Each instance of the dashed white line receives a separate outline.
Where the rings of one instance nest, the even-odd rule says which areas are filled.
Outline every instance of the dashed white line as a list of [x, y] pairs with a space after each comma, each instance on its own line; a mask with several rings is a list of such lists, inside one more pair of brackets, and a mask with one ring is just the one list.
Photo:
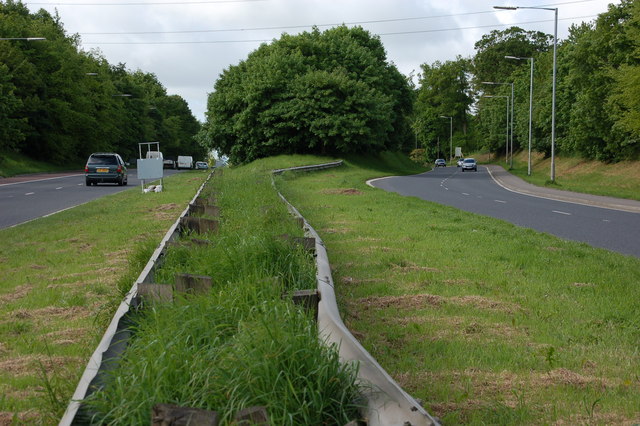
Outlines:
[[570, 213], [561, 211], [553, 210], [551, 211], [558, 214], [567, 215], [573, 215]]
[[59, 190], [63, 188], [64, 187], [58, 187], [54, 189]]
[[471, 194], [467, 193], [464, 193], [463, 191], [462, 195], [468, 196]]
[[494, 200], [494, 202], [502, 203], [506, 203], [506, 201], [500, 200]]
[[33, 192], [29, 192], [27, 193], [23, 194], [26, 196], [36, 194]]

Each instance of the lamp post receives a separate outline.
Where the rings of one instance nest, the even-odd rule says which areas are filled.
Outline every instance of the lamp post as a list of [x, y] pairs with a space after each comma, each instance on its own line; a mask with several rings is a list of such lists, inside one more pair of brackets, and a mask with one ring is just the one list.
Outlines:
[[[497, 85], [511, 85], [511, 120], [510, 143], [510, 149], [508, 141], [507, 144], [506, 161], [509, 161], [510, 167], [511, 169], [513, 166], [513, 120], [514, 112], [513, 114], [514, 96], [514, 83], [502, 82], [482, 82], [482, 84]], [[512, 153], [509, 158], [509, 152]]]
[[449, 160], [450, 162], [453, 157], [452, 144], [452, 116], [440, 116], [440, 118], [448, 118], [450, 121], [450, 155]]
[[530, 86], [529, 119], [529, 123], [528, 132], [529, 130], [528, 139], [528, 171], [527, 173], [530, 177], [531, 173], [531, 159], [532, 137], [532, 110], [533, 88], [534, 62], [534, 57], [523, 57], [509, 56], [505, 56], [505, 59], [526, 60], [530, 60], [531, 69], [530, 72]]
[[506, 98], [507, 102], [506, 103], [506, 143], [505, 141], [507, 151], [506, 155], [508, 155], [509, 130], [509, 96], [503, 95], [499, 96], [491, 95], [483, 95], [483, 97], [490, 98]]
[[553, 58], [553, 69], [552, 92], [552, 102], [551, 147], [551, 163], [550, 178], [551, 182], [555, 182], [555, 122], [556, 88], [557, 58], [557, 37], [558, 15], [558, 8], [532, 7], [519, 6], [515, 7], [499, 6], [494, 6], [495, 9], [507, 10], [528, 9], [536, 9], [554, 11], [555, 16], [554, 25], [554, 35]]

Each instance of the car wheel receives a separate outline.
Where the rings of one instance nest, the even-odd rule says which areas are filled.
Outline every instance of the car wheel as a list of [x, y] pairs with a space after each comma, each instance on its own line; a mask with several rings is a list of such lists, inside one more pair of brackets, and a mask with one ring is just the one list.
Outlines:
[[462, 172], [466, 171], [464, 170], [466, 169], [462, 168]]
[[91, 181], [88, 179], [86, 179], [86, 186], [91, 186]]

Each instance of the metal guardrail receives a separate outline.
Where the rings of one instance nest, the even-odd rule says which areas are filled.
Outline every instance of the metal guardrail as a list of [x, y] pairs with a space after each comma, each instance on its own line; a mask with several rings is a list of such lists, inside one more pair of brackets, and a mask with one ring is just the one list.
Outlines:
[[[365, 384], [367, 405], [363, 413], [369, 426], [398, 426], [439, 425], [438, 421], [428, 414], [426, 410], [412, 397], [404, 391], [355, 338], [342, 321], [336, 300], [330, 265], [326, 249], [322, 240], [314, 229], [298, 211], [279, 191], [279, 195], [293, 215], [303, 220], [305, 232], [316, 241], [317, 286], [321, 296], [318, 308], [318, 326], [320, 337], [329, 344], [335, 343], [339, 349], [340, 358], [344, 362], [350, 362], [354, 361], [359, 363], [359, 377]], [[304, 171], [317, 170], [339, 166], [343, 162], [331, 163], [315, 166], [304, 166]], [[296, 171], [301, 168], [281, 169], [280, 174], [284, 171]]]
[[177, 220], [169, 229], [143, 270], [122, 301], [115, 313], [100, 342], [90, 358], [67, 408], [59, 423], [60, 426], [67, 426], [78, 423], [76, 417], [82, 405], [82, 401], [99, 387], [102, 381], [101, 375], [112, 367], [108, 361], [119, 358], [126, 348], [130, 333], [128, 329], [128, 317], [131, 307], [136, 305], [134, 301], [138, 291], [138, 284], [153, 282], [155, 268], [162, 260], [168, 242], [176, 240], [179, 236], [179, 228], [182, 218], [188, 214], [190, 206], [200, 195], [203, 189], [210, 179], [213, 173], [210, 174]]
[[[437, 421], [427, 413], [421, 405], [401, 388], [362, 346], [345, 326], [340, 316], [336, 300], [328, 257], [324, 244], [318, 234], [291, 204], [278, 192], [281, 198], [293, 215], [302, 219], [306, 234], [315, 238], [316, 244], [317, 284], [321, 297], [318, 307], [318, 327], [320, 337], [328, 343], [335, 343], [339, 349], [339, 353], [343, 362], [359, 362], [359, 378], [367, 385], [365, 397], [367, 402], [363, 415], [367, 420], [369, 426], [401, 426], [438, 425]], [[178, 239], [181, 220], [189, 213], [189, 204], [177, 220], [167, 232], [136, 281], [123, 299], [96, 349], [89, 360], [68, 406], [59, 423], [60, 426], [67, 426], [79, 423], [77, 418], [82, 405], [82, 401], [101, 385], [101, 375], [112, 367], [108, 361], [119, 358], [126, 348], [130, 334], [128, 330], [128, 317], [130, 310], [134, 306], [139, 284], [153, 282], [154, 270], [161, 263], [168, 242]], [[339, 161], [318, 165], [275, 170], [273, 174], [280, 174], [286, 171], [311, 171], [341, 166], [344, 162]], [[210, 174], [189, 203], [193, 205], [212, 175]]]

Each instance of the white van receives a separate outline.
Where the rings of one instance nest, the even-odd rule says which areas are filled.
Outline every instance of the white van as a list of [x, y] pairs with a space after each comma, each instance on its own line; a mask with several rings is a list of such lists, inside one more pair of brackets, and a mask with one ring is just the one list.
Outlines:
[[192, 156], [178, 156], [177, 163], [177, 168], [180, 169], [192, 169], [193, 167], [193, 160]]

